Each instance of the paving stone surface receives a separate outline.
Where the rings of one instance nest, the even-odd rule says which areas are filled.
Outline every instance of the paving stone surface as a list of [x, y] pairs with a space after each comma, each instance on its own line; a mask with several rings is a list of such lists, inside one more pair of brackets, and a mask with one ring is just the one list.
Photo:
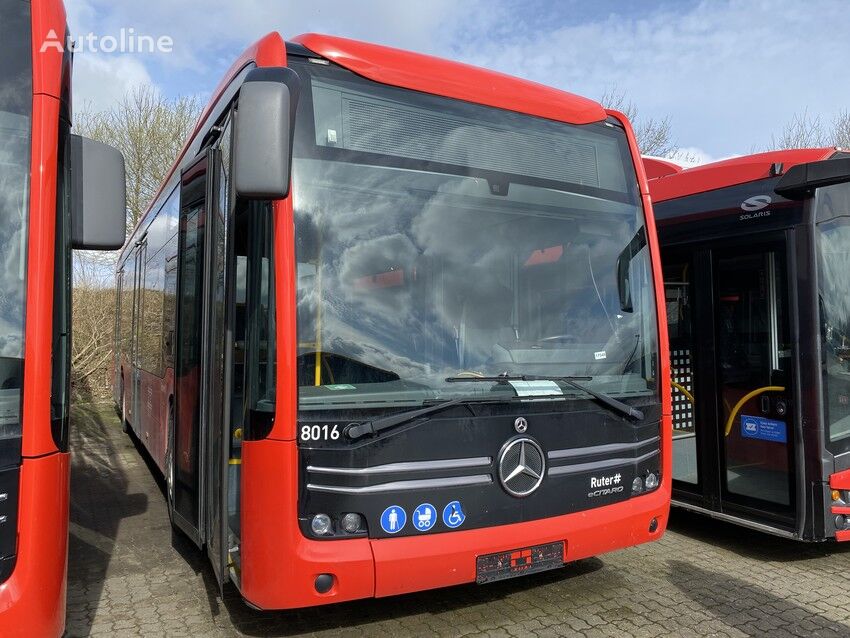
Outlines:
[[805, 545], [675, 511], [668, 532], [660, 541], [568, 565], [563, 569], [485, 586], [469, 585], [422, 593], [291, 612], [265, 613], [249, 609], [232, 588], [220, 596], [209, 562], [186, 539], [170, 530], [162, 489], [137, 446], [121, 430], [111, 406], [79, 406], [74, 410], [67, 632], [69, 636], [390, 636], [549, 636], [850, 636], [850, 546], [830, 544]]

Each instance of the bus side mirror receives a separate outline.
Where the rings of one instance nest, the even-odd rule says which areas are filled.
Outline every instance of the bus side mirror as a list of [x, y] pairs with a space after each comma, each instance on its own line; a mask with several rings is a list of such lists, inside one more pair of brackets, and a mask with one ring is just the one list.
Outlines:
[[124, 158], [120, 151], [103, 143], [76, 135], [70, 135], [71, 195], [71, 236], [73, 249], [96, 250], [117, 250], [123, 246], [126, 234], [126, 190]]
[[817, 188], [850, 182], [850, 157], [840, 157], [835, 159], [829, 159], [792, 166], [782, 177], [775, 188], [775, 192], [781, 196], [793, 200], [804, 199], [812, 196]]
[[618, 256], [616, 265], [617, 275], [617, 283], [620, 305], [620, 309], [624, 312], [630, 313], [634, 311], [631, 289], [630, 277], [632, 260], [646, 245], [646, 235], [644, 227], [641, 227]]
[[272, 200], [285, 198], [289, 192], [294, 121], [298, 95], [298, 77], [293, 70], [282, 67], [256, 68], [248, 74], [240, 90], [235, 118], [234, 134], [233, 179], [237, 195], [251, 200]]
[[631, 261], [630, 256], [621, 253], [617, 260], [617, 282], [620, 305], [620, 309], [624, 312], [633, 312], [633, 305], [630, 280]]

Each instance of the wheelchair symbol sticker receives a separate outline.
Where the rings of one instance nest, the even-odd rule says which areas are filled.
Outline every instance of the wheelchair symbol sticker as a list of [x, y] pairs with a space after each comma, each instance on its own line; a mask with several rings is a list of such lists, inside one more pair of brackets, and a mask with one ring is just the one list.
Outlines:
[[400, 531], [406, 525], [406, 513], [404, 509], [398, 506], [394, 505], [385, 509], [381, 516], [380, 523], [383, 531], [389, 534], [394, 534]]
[[422, 532], [430, 530], [436, 523], [436, 510], [430, 503], [425, 503], [418, 506], [414, 511], [412, 515], [412, 518], [415, 529]]
[[446, 526], [453, 529], [460, 527], [465, 520], [465, 515], [459, 501], [453, 501], [448, 503], [443, 510], [442, 519]]

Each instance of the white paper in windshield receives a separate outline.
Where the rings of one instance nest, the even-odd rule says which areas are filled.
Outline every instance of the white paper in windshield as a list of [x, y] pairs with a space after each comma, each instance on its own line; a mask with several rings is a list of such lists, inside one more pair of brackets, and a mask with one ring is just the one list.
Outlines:
[[522, 397], [531, 396], [562, 396], [563, 392], [559, 385], [554, 381], [546, 380], [524, 381], [520, 380], [513, 380], [508, 382], [515, 390], [518, 396]]

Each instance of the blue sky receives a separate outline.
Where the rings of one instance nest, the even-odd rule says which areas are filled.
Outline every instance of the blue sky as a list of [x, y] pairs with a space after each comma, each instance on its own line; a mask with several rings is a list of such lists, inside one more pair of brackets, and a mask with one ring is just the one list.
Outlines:
[[148, 55], [81, 52], [76, 56], [75, 99], [97, 109], [108, 105], [134, 84], [152, 82], [166, 95], [193, 94], [206, 98], [232, 60], [252, 41], [274, 29], [289, 37], [311, 30], [351, 37], [461, 60], [524, 77], [597, 99], [613, 87], [627, 95], [644, 117], [670, 117], [676, 143], [705, 161], [764, 148], [794, 115], [805, 110], [828, 121], [843, 109], [850, 109], [850, 4], [845, 0], [714, 0], [710, 1], [448, 0], [327, 0], [146, 0], [142, 2], [95, 0], [66, 0], [72, 34], [116, 35], [122, 27], [153, 36], [167, 35], [174, 39], [173, 53]]

